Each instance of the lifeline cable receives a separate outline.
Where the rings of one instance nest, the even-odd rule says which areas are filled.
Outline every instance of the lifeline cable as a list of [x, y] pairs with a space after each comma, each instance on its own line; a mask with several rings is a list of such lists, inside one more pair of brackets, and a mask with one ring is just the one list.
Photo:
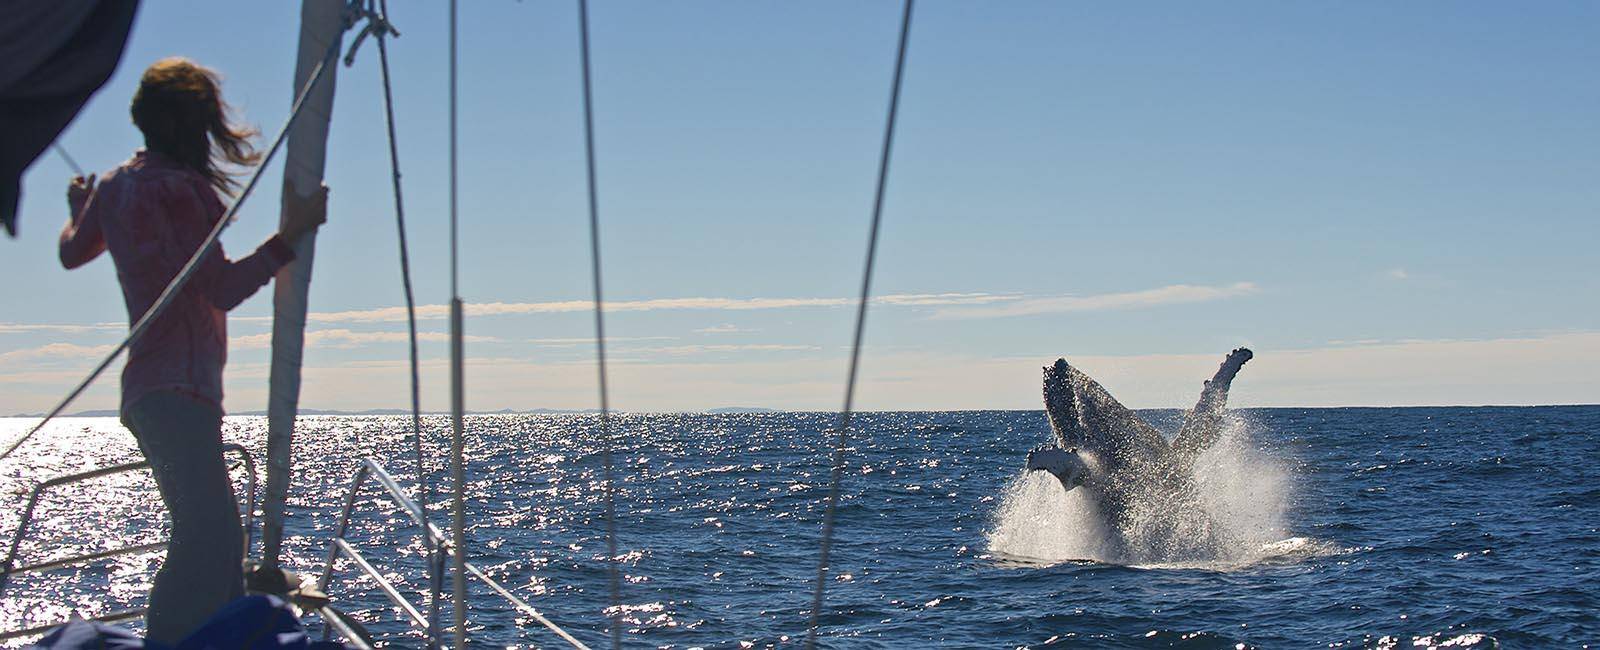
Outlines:
[[914, 0], [905, 0], [901, 25], [896, 63], [881, 154], [867, 250], [855, 324], [853, 342], [847, 378], [843, 409], [840, 416], [820, 545], [820, 553], [806, 642], [806, 648], [815, 648], [820, 615], [823, 604], [839, 492], [846, 451], [866, 315], [869, 301], [887, 179], [889, 167]]
[[610, 639], [614, 650], [621, 646], [620, 607], [620, 585], [617, 565], [614, 471], [610, 430], [601, 273], [601, 265], [592, 102], [592, 89], [587, 8], [587, 0], [578, 0], [580, 28], [588, 199], [591, 251], [594, 314], [600, 407], [600, 431], [604, 472], [605, 509], [607, 533], [607, 562], [609, 589]]

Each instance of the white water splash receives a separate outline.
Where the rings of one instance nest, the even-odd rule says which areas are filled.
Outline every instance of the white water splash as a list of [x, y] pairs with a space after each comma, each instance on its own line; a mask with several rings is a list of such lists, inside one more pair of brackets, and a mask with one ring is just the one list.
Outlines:
[[1002, 559], [1025, 564], [1045, 564], [1076, 560], [1089, 561], [1113, 556], [1111, 540], [1095, 503], [1085, 490], [1066, 491], [1055, 477], [1043, 471], [1020, 473], [1006, 488], [988, 536], [990, 553]]
[[1050, 564], [1068, 561], [1091, 561], [1154, 567], [1200, 567], [1224, 569], [1286, 556], [1319, 555], [1324, 545], [1303, 537], [1289, 537], [1284, 524], [1290, 493], [1289, 473], [1280, 463], [1253, 445], [1246, 422], [1235, 420], [1220, 440], [1197, 459], [1192, 470], [1197, 496], [1193, 505], [1209, 521], [1214, 534], [1203, 558], [1127, 556], [1099, 513], [1091, 493], [1083, 489], [1065, 490], [1056, 478], [1044, 472], [1022, 473], [1007, 486], [988, 533], [989, 551], [1000, 560], [1028, 564]]

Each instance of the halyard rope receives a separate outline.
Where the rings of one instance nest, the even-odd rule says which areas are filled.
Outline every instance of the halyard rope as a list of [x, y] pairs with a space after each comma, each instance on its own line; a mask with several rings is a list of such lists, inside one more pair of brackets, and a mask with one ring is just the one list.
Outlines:
[[428, 528], [428, 508], [433, 499], [427, 476], [420, 421], [420, 392], [418, 343], [414, 294], [411, 280], [396, 129], [386, 42], [387, 36], [399, 34], [387, 20], [387, 2], [381, 2], [379, 11], [367, 10], [375, 14], [362, 34], [370, 33], [375, 36], [379, 57], [391, 168], [399, 252], [399, 258], [407, 315], [410, 369], [411, 422], [416, 466], [418, 498], [422, 507], [424, 544], [426, 548], [429, 579], [428, 641], [431, 648], [438, 644], [438, 613], [442, 580], [441, 557]]

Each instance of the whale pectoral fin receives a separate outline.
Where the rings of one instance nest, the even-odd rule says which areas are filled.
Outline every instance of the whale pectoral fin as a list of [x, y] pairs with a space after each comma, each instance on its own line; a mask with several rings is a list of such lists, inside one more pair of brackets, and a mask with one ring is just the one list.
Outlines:
[[1234, 350], [1228, 355], [1212, 379], [1205, 382], [1201, 395], [1195, 406], [1187, 415], [1178, 435], [1174, 440], [1172, 448], [1182, 460], [1189, 460], [1214, 443], [1221, 435], [1224, 413], [1231, 384], [1244, 364], [1253, 358], [1253, 351], [1242, 347]]
[[[1247, 348], [1240, 347], [1232, 350], [1221, 365], [1212, 379], [1206, 383], [1207, 390], [1213, 393], [1217, 402], [1215, 407], [1219, 409], [1225, 406], [1227, 394], [1232, 382], [1244, 364], [1253, 358], [1253, 352]], [[1203, 390], [1202, 401], [1204, 401], [1207, 393]]]
[[1026, 470], [1031, 471], [1042, 470], [1050, 473], [1058, 478], [1065, 489], [1070, 490], [1082, 484], [1088, 479], [1089, 471], [1087, 464], [1076, 449], [1065, 450], [1054, 446], [1040, 446], [1031, 451], [1027, 457]]

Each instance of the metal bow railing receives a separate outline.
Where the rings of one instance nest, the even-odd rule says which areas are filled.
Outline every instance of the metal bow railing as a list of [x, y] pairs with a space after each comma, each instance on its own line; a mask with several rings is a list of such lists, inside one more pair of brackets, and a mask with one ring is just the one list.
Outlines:
[[[149, 468], [149, 462], [132, 462], [63, 476], [45, 481], [34, 487], [30, 494], [0, 570], [0, 595], [3, 595], [13, 575], [32, 573], [138, 553], [159, 550], [166, 546], [166, 542], [152, 542], [40, 561], [20, 566], [16, 565], [22, 545], [28, 534], [36, 506], [47, 491], [66, 485]], [[248, 450], [240, 444], [229, 443], [223, 446], [224, 454], [233, 453], [238, 455], [246, 475], [245, 534], [244, 549], [246, 556], [253, 541], [254, 517], [256, 502], [256, 465]], [[39, 634], [66, 621], [0, 632], [0, 641]], [[94, 617], [89, 620], [112, 622], [132, 619], [145, 614], [143, 607], [115, 611]]]
[[[325, 569], [317, 584], [319, 590], [326, 593], [334, 575], [339, 557], [348, 558], [359, 571], [373, 580], [381, 592], [397, 607], [413, 626], [423, 630], [428, 630], [428, 618], [413, 604], [346, 538], [352, 513], [362, 487], [369, 478], [376, 482], [385, 492], [418, 527], [426, 529], [435, 547], [442, 550], [440, 559], [453, 557], [458, 551], [437, 527], [427, 521], [422, 507], [405, 493], [392, 476], [373, 460], [362, 458], [351, 481], [333, 538], [329, 544]], [[462, 562], [467, 573], [481, 582], [522, 614], [536, 621], [573, 648], [588, 650], [588, 647], [472, 563]]]

